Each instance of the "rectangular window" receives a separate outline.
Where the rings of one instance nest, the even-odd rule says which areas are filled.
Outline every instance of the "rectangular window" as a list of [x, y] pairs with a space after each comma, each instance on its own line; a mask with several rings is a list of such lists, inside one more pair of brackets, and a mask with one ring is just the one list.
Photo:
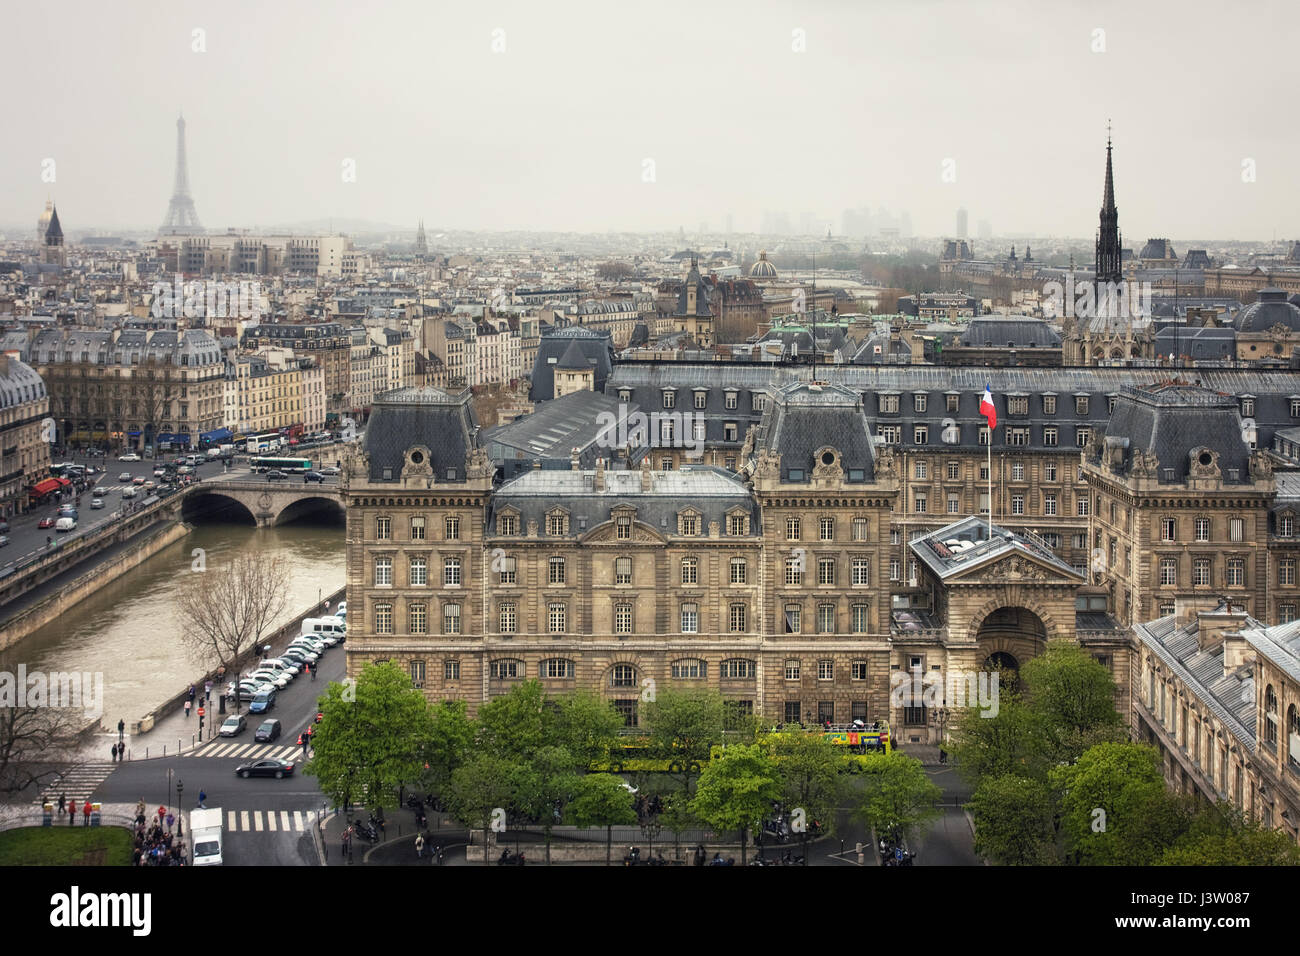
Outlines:
[[1048, 482], [1053, 482], [1057, 481], [1057, 476], [1058, 472], [1056, 463], [1049, 462], [1044, 464], [1044, 480]]
[[878, 425], [878, 435], [882, 444], [899, 444], [901, 432], [901, 427], [896, 425]]
[[745, 584], [747, 577], [746, 563], [745, 558], [733, 557], [730, 562], [730, 584]]
[[1279, 605], [1279, 622], [1285, 624], [1295, 620], [1295, 604], [1288, 603]]
[[1048, 447], [1054, 447], [1058, 445], [1058, 429], [1052, 426], [1044, 427], [1043, 435], [1044, 437], [1044, 445]]
[[706, 669], [705, 662], [697, 659], [685, 659], [672, 662], [671, 675], [674, 679], [701, 679], [705, 677]]
[[1194, 540], [1198, 542], [1205, 542], [1210, 540], [1210, 520], [1205, 517], [1198, 517], [1194, 519]]
[[616, 699], [612, 702], [614, 709], [624, 718], [624, 726], [630, 728], [636, 728], [638, 725], [638, 701], [635, 697], [631, 699]]
[[446, 660], [444, 663], [444, 680], [449, 681], [460, 680], [460, 662], [457, 660]]
[[675, 405], [675, 392], [666, 389], [663, 393], [663, 407], [666, 409], [672, 409]]
[[562, 584], [566, 583], [565, 558], [560, 556], [551, 556], [548, 561], [548, 584]]
[[628, 516], [621, 516], [616, 519], [616, 538], [620, 540], [630, 540], [632, 528], [632, 519]]
[[928, 426], [924, 425], [916, 425], [914, 428], [914, 445], [928, 445]]
[[738, 406], [738, 393], [735, 391], [726, 391], [724, 404], [726, 409], [736, 409]]
[[978, 444], [981, 446], [988, 446], [990, 443], [990, 431], [986, 424], [983, 426], [979, 426], [978, 433]]
[[707, 400], [707, 391], [697, 390], [694, 393], [694, 407], [697, 409], [702, 409], [706, 408]]
[[626, 603], [620, 603], [615, 605], [614, 614], [614, 627], [615, 633], [624, 634], [629, 634], [633, 632], [633, 605]]
[[680, 533], [684, 536], [696, 536], [699, 532], [699, 520], [698, 516], [691, 514], [684, 514], [679, 517], [680, 523]]
[[786, 540], [799, 540], [800, 534], [800, 518], [791, 516], [786, 518]]
[[832, 604], [820, 604], [818, 607], [817, 628], [817, 632], [823, 634], [830, 634], [835, 633], [836, 629], [835, 624], [835, 606]]
[[1226, 582], [1228, 586], [1240, 587], [1244, 585], [1244, 561], [1241, 559], [1229, 559], [1226, 563]]
[[516, 571], [516, 559], [511, 557], [501, 559], [499, 575], [499, 583], [503, 585], [515, 585], [517, 580]]
[[1088, 444], [1090, 437], [1091, 429], [1087, 427], [1080, 427], [1076, 429], [1076, 447], [1084, 447]]
[[376, 626], [376, 633], [383, 634], [393, 634], [392, 604], [386, 603], [376, 604], [375, 622]]
[[512, 660], [491, 661], [490, 670], [491, 679], [500, 680], [506, 680], [517, 679], [521, 676], [520, 671], [520, 662]]
[[879, 410], [883, 413], [897, 413], [899, 410], [899, 396], [895, 394], [881, 394], [879, 397]]
[[869, 527], [867, 518], [857, 517], [852, 520], [852, 540], [857, 541], [864, 541], [868, 539]]
[[1056, 413], [1056, 395], [1044, 395], [1042, 398], [1042, 408], [1044, 414], [1052, 415]]
[[1088, 497], [1084, 496], [1080, 496], [1076, 502], [1076, 512], [1078, 516], [1087, 516], [1090, 511], [1090, 501]]
[[375, 558], [374, 567], [374, 582], [376, 586], [392, 586], [392, 559], [388, 557]]
[[423, 586], [427, 584], [427, 559], [423, 557], [414, 557], [410, 558], [409, 575], [410, 585], [415, 586]]
[[1174, 518], [1170, 517], [1165, 517], [1160, 519], [1161, 535], [1161, 540], [1165, 542], [1174, 542], [1176, 539], [1176, 522]]
[[852, 585], [856, 587], [861, 587], [870, 586], [870, 560], [866, 558], [854, 558], [851, 563], [852, 575]]
[[698, 559], [691, 557], [682, 558], [681, 565], [681, 583], [684, 585], [694, 585], [698, 584]]
[[422, 634], [426, 632], [426, 606], [422, 603], [410, 604], [408, 609], [409, 625], [409, 631], [413, 634]]
[[698, 633], [699, 617], [698, 605], [694, 603], [684, 603], [681, 607], [681, 632], [684, 634], [693, 634]]
[[901, 581], [901, 563], [899, 559], [895, 558], [891, 558], [889, 568], [890, 566], [890, 581], [895, 583]]
[[784, 678], [788, 681], [797, 681], [801, 679], [801, 672], [800, 661], [796, 660], [786, 660], [784, 667]]
[[549, 679], [569, 679], [573, 677], [573, 662], [566, 659], [548, 659], [545, 664], [545, 677]]
[[828, 558], [821, 558], [818, 562], [818, 585], [834, 585], [836, 576], [836, 565], [834, 559]]
[[1207, 586], [1210, 584], [1211, 572], [1211, 561], [1207, 558], [1198, 558], [1193, 560], [1193, 575], [1192, 582], [1193, 586]]
[[784, 704], [784, 722], [787, 724], [801, 724], [801, 703], [798, 701], [786, 701]]
[[786, 559], [785, 581], [786, 585], [793, 586], [800, 586], [803, 582], [803, 563], [804, 559], [802, 555], [792, 555]]
[[785, 607], [785, 633], [801, 633], [801, 615], [802, 609], [801, 605], [795, 604], [787, 604]]
[[1076, 414], [1081, 415], [1087, 415], [1089, 407], [1089, 400], [1088, 396], [1076, 396], [1075, 400], [1076, 406]]
[[1011, 513], [1014, 515], [1024, 515], [1024, 504], [1025, 500], [1023, 495], [1016, 494], [1011, 496]]
[[833, 518], [827, 517], [822, 517], [819, 521], [819, 538], [823, 541], [830, 541], [834, 540], [835, 523]]
[[443, 605], [443, 633], [448, 635], [461, 634], [461, 608], [459, 604], [451, 603]]
[[1045, 516], [1057, 516], [1057, 495], [1053, 493], [1049, 493], [1044, 495], [1044, 512]]
[[742, 604], [734, 603], [729, 607], [729, 632], [734, 633], [740, 633], [746, 631], [746, 605]]
[[916, 393], [914, 396], [914, 410], [918, 413], [922, 413], [926, 412], [927, 404], [927, 395], [923, 393]]
[[1028, 396], [1008, 396], [1007, 401], [1007, 410], [1009, 415], [1024, 415], [1028, 414], [1028, 407], [1029, 401]]
[[1029, 428], [1012, 428], [1007, 430], [1007, 444], [1013, 446], [1027, 446], [1029, 443]]
[[1279, 561], [1278, 570], [1278, 582], [1279, 586], [1293, 586], [1295, 583], [1295, 560], [1291, 558], [1287, 558]]
[[415, 516], [411, 518], [411, 540], [416, 541], [421, 541], [426, 539], [425, 528], [426, 530], [425, 518], [422, 516]]
[[945, 407], [948, 412], [958, 412], [959, 408], [960, 396], [957, 394], [945, 394]]
[[446, 558], [444, 561], [444, 585], [448, 587], [458, 587], [461, 583], [461, 562], [459, 558]]
[[851, 608], [851, 614], [852, 632], [858, 634], [868, 633], [869, 627], [869, 605], [863, 604], [854, 604]]
[[1234, 517], [1229, 519], [1228, 525], [1229, 529], [1229, 540], [1233, 542], [1240, 542], [1244, 540], [1244, 520], [1238, 517]]
[[554, 602], [548, 605], [548, 629], [550, 633], [557, 634], [561, 634], [565, 632], [566, 626], [566, 606], [564, 603]]
[[916, 492], [914, 500], [915, 508], [915, 513], [920, 514], [927, 513], [928, 505], [928, 498], [926, 494]]
[[1160, 561], [1160, 584], [1163, 586], [1172, 586], [1177, 584], [1177, 563], [1175, 558], [1162, 558]]
[[629, 557], [620, 557], [615, 559], [615, 563], [614, 574], [615, 584], [632, 584], [632, 559]]
[[376, 520], [376, 538], [380, 540], [391, 540], [391, 517], [378, 517]]
[[517, 516], [513, 515], [499, 515], [497, 519], [497, 529], [499, 535], [513, 535], [517, 534]]
[[961, 466], [960, 462], [954, 461], [948, 461], [946, 467], [946, 472], [947, 480], [952, 481], [960, 480], [961, 476]]
[[499, 607], [499, 629], [502, 634], [511, 634], [516, 633], [517, 623], [516, 605], [512, 602], [504, 602]]
[[1011, 466], [1011, 480], [1016, 481], [1023, 481], [1025, 476], [1025, 468], [1023, 462], [1019, 461], [1014, 461]]
[[411, 680], [416, 687], [422, 687], [426, 678], [426, 662], [421, 660], [412, 660], [409, 664]]
[[746, 534], [746, 526], [747, 520], [745, 515], [741, 514], [733, 514], [728, 516], [728, 534], [734, 536], [740, 536]]
[[956, 494], [949, 494], [947, 497], [947, 514], [958, 514], [960, 511], [960, 496]]

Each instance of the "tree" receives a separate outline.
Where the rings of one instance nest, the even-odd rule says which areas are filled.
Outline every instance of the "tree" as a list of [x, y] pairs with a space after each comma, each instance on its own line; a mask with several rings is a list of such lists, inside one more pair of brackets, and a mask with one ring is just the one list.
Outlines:
[[466, 702], [458, 700], [443, 700], [434, 705], [430, 715], [428, 736], [424, 739], [422, 751], [425, 767], [421, 780], [426, 793], [442, 794], [450, 784], [451, 777], [456, 768], [462, 764], [473, 747], [475, 731], [473, 722], [468, 718]]
[[448, 796], [448, 808], [454, 817], [469, 828], [484, 830], [484, 865], [488, 864], [489, 843], [488, 832], [492, 827], [504, 827], [507, 811], [514, 803], [519, 773], [517, 765], [508, 759], [489, 753], [480, 752], [452, 773]]
[[1088, 749], [1074, 765], [1055, 767], [1049, 772], [1049, 781], [1060, 796], [1060, 827], [1071, 861], [1084, 865], [1150, 865], [1185, 832], [1191, 822], [1188, 808], [1165, 791], [1158, 752], [1148, 745], [1132, 743], [1104, 743]]
[[318, 705], [323, 716], [314, 738], [314, 756], [305, 765], [302, 772], [320, 779], [322, 790], [340, 804], [346, 806], [361, 787], [365, 788], [367, 806], [382, 807], [383, 795], [418, 777], [423, 763], [419, 753], [421, 741], [429, 737], [431, 720], [429, 705], [421, 692], [412, 686], [409, 675], [392, 662], [366, 665], [356, 683], [354, 701], [341, 683], [332, 683]]
[[1040, 780], [1047, 770], [1042, 757], [1043, 748], [1039, 740], [1040, 730], [1035, 716], [1016, 695], [1003, 692], [999, 696], [999, 704], [996, 714], [974, 707], [955, 710], [952, 717], [947, 748], [962, 775], [976, 784], [986, 778], [1011, 775]]
[[988, 861], [1001, 865], [1053, 865], [1059, 863], [1055, 842], [1053, 793], [1042, 781], [1008, 774], [985, 778], [976, 789], [967, 807], [971, 812], [975, 827], [975, 852]]
[[1062, 642], [1051, 642], [1043, 653], [1025, 664], [1019, 674], [1025, 685], [1025, 703], [1038, 721], [1040, 731], [1038, 739], [1044, 748], [1044, 757], [1049, 765], [1074, 762], [1083, 752], [1096, 743], [1119, 741], [1124, 738], [1122, 720], [1115, 707], [1115, 684], [1110, 672], [1079, 646]]
[[858, 810], [859, 817], [878, 834], [899, 831], [910, 840], [926, 823], [941, 814], [936, 805], [943, 791], [926, 777], [921, 762], [899, 753], [868, 755], [863, 761], [863, 793]]
[[781, 792], [779, 772], [774, 762], [756, 745], [730, 747], [717, 759], [710, 762], [701, 776], [689, 810], [717, 831], [740, 830], [742, 865], [746, 863], [747, 832], [759, 824]]
[[644, 708], [644, 721], [653, 747], [661, 756], [680, 762], [684, 771], [692, 763], [705, 764], [710, 758], [712, 746], [722, 743], [726, 717], [725, 702], [720, 693], [709, 690], [664, 690]]
[[596, 269], [597, 277], [604, 280], [618, 281], [634, 274], [634, 269], [627, 263], [616, 261], [610, 261], [598, 265]]
[[573, 756], [576, 768], [585, 769], [608, 758], [611, 747], [615, 744], [619, 731], [624, 725], [624, 718], [611, 703], [595, 693], [581, 691], [564, 695], [556, 701], [558, 708], [553, 714], [553, 739], [557, 745], [565, 747]]
[[1164, 850], [1156, 864], [1168, 866], [1300, 866], [1300, 850], [1288, 835], [1282, 831], [1266, 827], [1260, 822], [1245, 815], [1237, 808], [1225, 803], [1213, 806], [1202, 805], [1189, 830], [1179, 842]]
[[34, 706], [27, 699], [28, 688], [18, 686], [17, 691], [23, 696], [22, 703], [7, 699], [0, 706], [0, 792], [15, 793], [57, 776], [62, 762], [71, 759], [77, 744], [77, 735], [85, 722], [83, 710], [66, 707]]
[[177, 601], [182, 614], [182, 639], [203, 660], [231, 667], [246, 653], [257, 646], [261, 638], [282, 615], [286, 606], [288, 589], [287, 566], [265, 552], [245, 551], [235, 555], [222, 567], [191, 571], [179, 590]]
[[516, 784], [513, 802], [524, 815], [538, 823], [542, 828], [546, 850], [546, 860], [549, 865], [551, 836], [554, 826], [562, 820], [564, 809], [577, 787], [578, 776], [575, 771], [573, 754], [566, 748], [557, 746], [544, 746], [532, 753], [527, 761], [518, 763], [514, 779]]
[[612, 825], [633, 825], [637, 823], [637, 817], [632, 805], [632, 797], [621, 778], [612, 774], [588, 774], [578, 779], [570, 809], [574, 823], [579, 827], [605, 826], [607, 830], [607, 866], [612, 863]]
[[844, 788], [842, 772], [846, 765], [846, 758], [841, 748], [827, 740], [821, 733], [797, 733], [774, 734], [768, 748], [781, 774], [783, 804], [792, 813], [802, 811], [804, 826], [800, 831], [806, 849], [810, 824], [814, 821], [820, 822], [827, 836], [834, 832], [835, 816]]
[[553, 723], [553, 714], [545, 705], [543, 688], [538, 680], [532, 679], [515, 686], [510, 692], [486, 703], [479, 709], [477, 743], [483, 749], [498, 756], [526, 758], [548, 742], [550, 729]]

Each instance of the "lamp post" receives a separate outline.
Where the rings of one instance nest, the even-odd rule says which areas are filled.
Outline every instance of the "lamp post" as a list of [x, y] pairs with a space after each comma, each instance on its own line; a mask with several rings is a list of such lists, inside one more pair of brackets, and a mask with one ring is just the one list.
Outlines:
[[183, 783], [178, 776], [176, 785], [177, 793], [177, 812], [176, 816], [177, 822], [177, 836], [183, 836], [183, 820], [181, 808], [183, 791]]

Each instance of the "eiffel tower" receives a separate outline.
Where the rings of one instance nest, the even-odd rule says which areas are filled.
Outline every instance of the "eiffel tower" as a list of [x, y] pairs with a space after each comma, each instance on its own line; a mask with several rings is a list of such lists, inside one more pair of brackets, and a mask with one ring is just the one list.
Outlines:
[[185, 122], [182, 115], [177, 121], [177, 146], [175, 175], [173, 192], [166, 217], [159, 231], [162, 234], [192, 235], [203, 234], [204, 230], [198, 219], [193, 200], [189, 193], [185, 139]]

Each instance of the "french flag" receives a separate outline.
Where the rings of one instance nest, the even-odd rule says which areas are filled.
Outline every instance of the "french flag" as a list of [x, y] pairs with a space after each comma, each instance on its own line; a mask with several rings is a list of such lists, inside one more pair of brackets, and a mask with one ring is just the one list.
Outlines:
[[986, 417], [990, 431], [995, 430], [997, 423], [997, 414], [990, 386], [986, 383], [986, 388], [981, 399], [979, 409], [980, 413]]

